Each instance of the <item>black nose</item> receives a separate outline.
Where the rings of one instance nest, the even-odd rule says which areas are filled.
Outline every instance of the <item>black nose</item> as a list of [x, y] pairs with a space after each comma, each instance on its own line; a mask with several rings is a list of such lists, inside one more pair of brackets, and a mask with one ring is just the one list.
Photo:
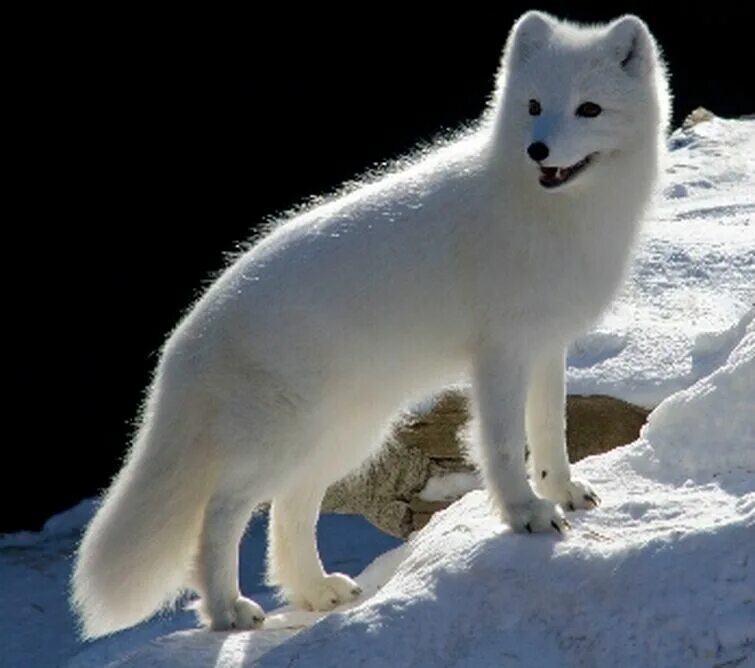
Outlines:
[[542, 142], [535, 142], [528, 147], [527, 152], [529, 156], [533, 161], [540, 162], [546, 159], [549, 154], [549, 150], [547, 146]]

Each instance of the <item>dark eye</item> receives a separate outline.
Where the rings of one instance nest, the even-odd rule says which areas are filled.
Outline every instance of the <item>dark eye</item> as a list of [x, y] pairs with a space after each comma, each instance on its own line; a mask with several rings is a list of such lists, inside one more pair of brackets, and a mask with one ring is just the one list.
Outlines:
[[536, 100], [532, 99], [529, 102], [529, 114], [533, 116], [538, 116], [541, 114], [542, 110], [540, 103]]
[[602, 108], [598, 104], [591, 102], [585, 102], [580, 104], [576, 111], [576, 115], [581, 117], [592, 118], [596, 117], [601, 114]]

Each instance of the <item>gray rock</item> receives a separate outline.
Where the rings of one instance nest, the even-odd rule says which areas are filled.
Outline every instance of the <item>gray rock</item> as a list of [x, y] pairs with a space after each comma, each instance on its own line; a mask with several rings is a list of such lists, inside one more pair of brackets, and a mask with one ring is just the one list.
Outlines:
[[[467, 397], [455, 389], [442, 394], [428, 411], [402, 416], [381, 454], [367, 464], [362, 470], [332, 486], [324, 499], [322, 510], [328, 512], [361, 514], [380, 529], [392, 535], [404, 538], [427, 523], [434, 512], [446, 507], [454, 500], [430, 501], [421, 498], [420, 494], [431, 478], [458, 472], [474, 472], [474, 465], [466, 458], [464, 441], [469, 415]], [[577, 461], [589, 455], [601, 453], [635, 440], [648, 415], [647, 410], [611, 397], [597, 395], [593, 396], [569, 396], [567, 400], [567, 441], [571, 461]]]
[[687, 130], [696, 125], [702, 122], [708, 121], [715, 118], [715, 114], [703, 107], [697, 107], [686, 117], [682, 124], [682, 129]]

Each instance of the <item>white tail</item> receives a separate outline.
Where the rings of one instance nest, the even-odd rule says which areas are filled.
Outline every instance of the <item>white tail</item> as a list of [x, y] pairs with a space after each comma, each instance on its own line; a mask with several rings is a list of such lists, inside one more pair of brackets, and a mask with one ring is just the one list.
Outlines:
[[186, 587], [189, 573], [196, 550], [211, 483], [207, 445], [201, 442], [202, 417], [193, 406], [175, 396], [186, 397], [186, 392], [161, 392], [157, 382], [140, 429], [126, 463], [109, 488], [79, 547], [72, 582], [72, 602], [80, 617], [82, 637], [92, 638], [112, 633], [148, 618], [161, 609], [171, 605]]

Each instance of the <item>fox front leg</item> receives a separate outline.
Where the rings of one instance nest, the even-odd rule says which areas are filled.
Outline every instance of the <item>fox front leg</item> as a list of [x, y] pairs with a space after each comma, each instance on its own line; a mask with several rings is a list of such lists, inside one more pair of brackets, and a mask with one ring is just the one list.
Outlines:
[[601, 500], [588, 482], [572, 479], [566, 444], [566, 415], [565, 352], [561, 350], [555, 354], [542, 358], [532, 368], [526, 408], [526, 429], [533, 462], [533, 480], [538, 493], [542, 496], [561, 505], [566, 510], [586, 509], [595, 508]]
[[480, 427], [482, 467], [487, 490], [502, 519], [518, 532], [563, 532], [568, 525], [561, 510], [555, 502], [536, 495], [527, 479], [525, 461], [525, 411], [528, 371], [526, 365], [512, 353], [500, 349], [484, 351], [476, 360], [474, 376], [475, 407]]

